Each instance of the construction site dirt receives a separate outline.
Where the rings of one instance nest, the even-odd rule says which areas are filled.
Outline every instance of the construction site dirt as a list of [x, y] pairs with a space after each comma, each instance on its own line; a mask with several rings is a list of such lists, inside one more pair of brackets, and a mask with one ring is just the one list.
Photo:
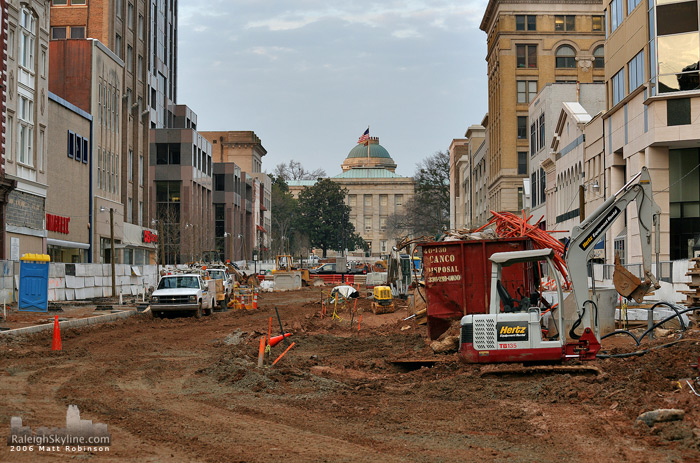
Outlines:
[[[24, 426], [63, 426], [68, 405], [77, 405], [83, 418], [107, 424], [112, 438], [109, 452], [13, 451], [12, 447], [0, 446], [0, 461], [64, 460], [76, 456], [84, 461], [327, 462], [463, 462], [467, 461], [514, 462], [610, 461], [659, 462], [700, 461], [700, 399], [680, 380], [697, 377], [700, 332], [694, 327], [686, 331], [677, 344], [636, 357], [590, 361], [601, 374], [556, 374], [543, 371], [528, 374], [482, 375], [490, 366], [460, 364], [455, 354], [435, 355], [430, 348], [425, 325], [403, 320], [407, 311], [378, 315], [371, 313], [369, 300], [360, 298], [354, 318], [347, 308], [338, 308], [333, 318], [333, 306], [322, 316], [320, 288], [305, 288], [299, 291], [261, 294], [257, 311], [231, 310], [198, 319], [187, 316], [158, 319], [144, 313], [113, 323], [62, 332], [62, 351], [51, 352], [51, 331], [22, 337], [0, 336], [0, 427], [9, 435], [11, 416], [21, 416]], [[267, 336], [272, 316], [272, 336], [280, 334], [275, 306], [293, 347], [273, 366], [268, 366], [289, 347], [284, 341], [274, 346], [264, 367], [257, 367], [260, 337]], [[641, 413], [658, 409], [684, 409], [684, 419], [648, 425], [635, 421]], [[603, 341], [603, 349], [615, 353], [636, 351], [632, 340], [618, 335]], [[676, 332], [665, 338], [643, 341], [642, 349], [680, 338]]]

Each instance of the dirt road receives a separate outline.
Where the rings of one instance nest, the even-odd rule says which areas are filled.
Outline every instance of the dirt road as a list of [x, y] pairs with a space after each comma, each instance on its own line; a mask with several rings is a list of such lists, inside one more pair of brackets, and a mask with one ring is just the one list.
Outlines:
[[[198, 320], [187, 317], [159, 319], [141, 315], [117, 323], [63, 333], [63, 352], [50, 352], [50, 333], [0, 343], [0, 428], [8, 435], [11, 416], [20, 416], [28, 426], [64, 426], [67, 405], [78, 404], [82, 418], [107, 424], [113, 440], [109, 452], [80, 453], [50, 452], [18, 453], [0, 445], [0, 461], [64, 460], [77, 456], [84, 461], [206, 461], [449, 462], [458, 461], [517, 462], [610, 461], [659, 462], [700, 461], [700, 398], [674, 386], [677, 379], [694, 376], [691, 367], [700, 353], [700, 332], [688, 331], [681, 343], [637, 358], [595, 361], [603, 376], [551, 375], [480, 377], [481, 367], [460, 365], [452, 355], [438, 357], [435, 366], [406, 372], [390, 360], [434, 357], [425, 343], [425, 327], [401, 321], [399, 314], [374, 315], [364, 311], [361, 330], [349, 329], [349, 313], [340, 311], [343, 320], [321, 319], [318, 289], [306, 289], [300, 292], [263, 294], [256, 312], [228, 311]], [[275, 305], [296, 346], [272, 368], [256, 368], [259, 339], [266, 334]], [[660, 408], [679, 408], [687, 411], [684, 420], [649, 427], [634, 424], [639, 413]], [[283, 342], [273, 349], [272, 360], [286, 348]], [[275, 317], [272, 332], [280, 332]]]

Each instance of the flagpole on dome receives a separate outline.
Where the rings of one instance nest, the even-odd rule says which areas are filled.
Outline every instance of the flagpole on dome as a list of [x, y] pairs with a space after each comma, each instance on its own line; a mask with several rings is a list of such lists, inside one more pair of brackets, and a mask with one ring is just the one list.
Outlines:
[[366, 142], [367, 144], [367, 157], [369, 160], [370, 156], [370, 151], [369, 147], [370, 143], [369, 138], [369, 129], [370, 127], [368, 123], [368, 128], [367, 130], [368, 134], [368, 138]]

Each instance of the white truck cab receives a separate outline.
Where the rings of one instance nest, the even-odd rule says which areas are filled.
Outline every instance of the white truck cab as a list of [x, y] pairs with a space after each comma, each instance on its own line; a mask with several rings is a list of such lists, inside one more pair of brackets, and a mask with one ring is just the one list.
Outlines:
[[215, 303], [215, 294], [211, 291], [201, 275], [194, 273], [180, 274], [166, 275], [161, 278], [156, 289], [151, 296], [151, 311], [156, 316], [162, 316], [164, 312], [185, 311], [192, 312], [196, 318], [201, 318], [203, 313], [209, 315], [213, 312], [213, 308]]

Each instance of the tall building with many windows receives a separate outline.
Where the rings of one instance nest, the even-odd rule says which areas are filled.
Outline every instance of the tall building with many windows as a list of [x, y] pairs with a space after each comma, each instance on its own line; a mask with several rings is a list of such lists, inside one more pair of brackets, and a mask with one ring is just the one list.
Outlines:
[[604, 23], [602, 1], [576, 0], [550, 1], [536, 0], [525, 2], [514, 0], [489, 0], [480, 27], [487, 35], [489, 137], [488, 144], [488, 209], [517, 212], [525, 180], [531, 168], [523, 169], [523, 165], [529, 165], [529, 136], [533, 121], [528, 121], [528, 107], [540, 90], [549, 82], [602, 82], [604, 78]]
[[150, 114], [151, 128], [161, 128], [174, 127], [174, 108], [177, 98], [177, 0], [149, 0], [148, 30], [150, 47], [148, 55], [148, 72], [147, 76], [148, 88], [148, 98]]
[[3, 225], [5, 237], [4, 255], [13, 260], [19, 260], [21, 253], [44, 253], [46, 239], [45, 208], [47, 189], [47, 165], [46, 161], [48, 114], [48, 60], [49, 14], [47, 2], [36, 0], [23, 1], [13, 0], [6, 2], [7, 26], [7, 64], [5, 85], [3, 90], [6, 98], [5, 149], [4, 155], [6, 180], [12, 183], [16, 182], [16, 187], [8, 194]]
[[[603, 117], [604, 153], [586, 165], [586, 175], [598, 178], [607, 196], [616, 191], [643, 166], [649, 167], [656, 203], [661, 207], [661, 259], [683, 259], [700, 254], [700, 133], [700, 80], [698, 69], [700, 58], [700, 31], [698, 27], [698, 2], [670, 0], [642, 1], [637, 0], [606, 0], [607, 30], [605, 73], [607, 100], [607, 111]], [[618, 251], [627, 262], [640, 262], [639, 228], [617, 223], [608, 235], [606, 253], [608, 260]], [[629, 224], [635, 223], [636, 210], [632, 207], [627, 210]]]
[[[103, 144], [93, 147], [96, 167], [110, 174], [104, 185], [108, 190], [105, 195], [109, 201], [117, 201], [116, 214], [125, 225], [124, 250], [115, 256], [117, 262], [136, 263], [143, 255], [139, 250], [144, 245], [138, 237], [150, 230], [148, 157], [150, 121], [148, 82], [149, 34], [148, 23], [149, 7], [144, 0], [51, 0], [51, 41], [72, 43], [76, 39], [96, 38], [122, 63], [121, 70], [105, 73], [105, 68], [93, 68], [95, 73], [102, 76], [93, 85], [77, 86], [69, 77], [82, 73], [76, 65], [83, 59], [79, 56], [61, 60], [62, 76], [52, 74], [51, 78], [57, 86], [64, 86], [63, 90], [54, 89], [54, 93], [84, 109], [79, 101], [89, 95], [96, 95], [96, 104], [90, 110], [97, 127], [103, 131]], [[111, 258], [102, 241], [95, 241], [99, 255], [96, 261], [107, 262]], [[90, 213], [99, 218], [107, 207], [95, 201]], [[112, 67], [111, 58], [99, 63]]]

